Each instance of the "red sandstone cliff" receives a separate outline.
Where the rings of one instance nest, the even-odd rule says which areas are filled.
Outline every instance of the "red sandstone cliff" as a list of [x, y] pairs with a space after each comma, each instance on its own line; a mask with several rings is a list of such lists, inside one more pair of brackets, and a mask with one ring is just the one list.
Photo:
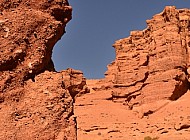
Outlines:
[[132, 107], [134, 105], [141, 105], [146, 103], [150, 103], [164, 99], [176, 100], [186, 93], [189, 89], [188, 74], [187, 70], [190, 63], [189, 59], [190, 51], [189, 53], [190, 37], [189, 29], [190, 23], [190, 11], [187, 9], [180, 9], [178, 10], [171, 6], [167, 6], [163, 12], [154, 16], [151, 20], [147, 20], [147, 28], [142, 31], [132, 31], [130, 37], [122, 39], [115, 42], [114, 46], [116, 53], [116, 57], [115, 61], [108, 65], [108, 70], [105, 75], [106, 77], [106, 81], [110, 82], [118, 90], [113, 93], [113, 97], [120, 98], [126, 98], [126, 102]]
[[86, 82], [82, 72], [70, 69], [59, 72], [55, 72], [51, 56], [53, 47], [65, 32], [65, 27], [67, 23], [71, 18], [72, 9], [66, 0], [34, 0], [30, 1], [24, 0], [14, 0], [8, 1], [0, 0], [0, 126], [0, 140], [14, 140], [19, 139], [28, 140], [32, 140], [36, 139], [41, 140], [62, 140], [76, 140], [76, 121], [73, 115], [73, 104], [75, 95], [80, 92], [83, 92], [83, 86], [85, 86]]
[[142, 139], [147, 136], [157, 137], [161, 140], [171, 139], [176, 140], [181, 140], [188, 139], [190, 130], [189, 99], [189, 44], [190, 10], [186, 9], [180, 9], [178, 10], [171, 6], [165, 8], [163, 12], [154, 16], [151, 20], [147, 20], [148, 27], [142, 31], [132, 31], [130, 37], [117, 41], [114, 45], [116, 52], [116, 59], [108, 67], [105, 79], [99, 81], [87, 80], [88, 84], [91, 89], [91, 93], [78, 97], [75, 107], [75, 113], [78, 117], [78, 127], [76, 124], [76, 118], [73, 111], [73, 105], [76, 94], [85, 93], [86, 81], [81, 71], [70, 69], [64, 70], [60, 72], [55, 72], [51, 57], [53, 46], [61, 37], [64, 33], [66, 24], [71, 18], [72, 9], [66, 0], [50, 0], [46, 1], [40, 0], [35, 0], [31, 1], [21, 0], [6, 1], [0, 0], [0, 108], [0, 139], [7, 140], [24, 139], [31, 140], [35, 139], [44, 140], [73, 140], [77, 139], [76, 129], [78, 128], [78, 140], [89, 139], [101, 140], [106, 139], [121, 140], [125, 139], [136, 140]]
[[112, 63], [108, 65], [108, 70], [105, 74], [105, 78], [100, 80], [87, 80], [87, 84], [91, 90], [91, 94], [86, 94], [80, 98], [77, 98], [75, 108], [78, 124], [78, 139], [81, 140], [87, 139], [94, 140], [103, 140], [107, 139], [112, 140], [146, 140], [154, 138], [156, 140], [189, 140], [190, 136], [190, 106], [189, 102], [190, 94], [189, 87], [190, 61], [189, 57], [190, 51], [190, 9], [177, 9], [173, 6], [167, 6], [162, 13], [156, 15], [151, 19], [147, 21], [147, 28], [142, 31], [132, 31], [130, 36], [127, 38], [121, 39], [115, 42], [114, 46], [116, 54], [116, 58]]

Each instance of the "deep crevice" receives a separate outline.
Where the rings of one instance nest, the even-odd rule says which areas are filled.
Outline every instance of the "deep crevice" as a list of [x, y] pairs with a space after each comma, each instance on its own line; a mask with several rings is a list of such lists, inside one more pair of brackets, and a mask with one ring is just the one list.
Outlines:
[[178, 99], [186, 93], [187, 93], [187, 92], [190, 88], [190, 84], [187, 78], [185, 77], [186, 78], [182, 81], [180, 81], [182, 79], [175, 79], [175, 80], [180, 82], [178, 83], [180, 84], [175, 85], [175, 88], [172, 95], [171, 95], [169, 99], [173, 101], [174, 101]]
[[185, 124], [181, 126], [179, 126], [181, 127], [175, 130], [179, 131], [185, 129], [189, 129], [190, 127], [190, 125], [189, 124]]

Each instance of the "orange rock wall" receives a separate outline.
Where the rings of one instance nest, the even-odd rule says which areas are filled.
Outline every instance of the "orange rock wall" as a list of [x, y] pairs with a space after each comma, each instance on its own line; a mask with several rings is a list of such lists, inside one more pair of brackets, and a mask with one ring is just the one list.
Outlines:
[[132, 31], [128, 38], [121, 39], [115, 42], [113, 46], [115, 48], [116, 56], [115, 60], [110, 64], [108, 66], [108, 71], [105, 73], [106, 81], [111, 83], [116, 89], [112, 96], [124, 97], [128, 98], [126, 103], [138, 105], [145, 103], [153, 102], [158, 100], [165, 99], [175, 100], [185, 94], [189, 87], [188, 83], [188, 77], [187, 70], [189, 66], [189, 59], [190, 35], [189, 31], [190, 23], [190, 10], [186, 9], [181, 9], [177, 10], [174, 6], [167, 6], [162, 13], [156, 15], [151, 19], [147, 21], [147, 28], [141, 31]]

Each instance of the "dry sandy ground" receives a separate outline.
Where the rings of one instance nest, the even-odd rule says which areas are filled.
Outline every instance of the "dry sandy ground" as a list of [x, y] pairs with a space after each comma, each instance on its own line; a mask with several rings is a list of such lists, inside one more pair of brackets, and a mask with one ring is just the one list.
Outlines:
[[[136, 108], [133, 110], [129, 110], [128, 107], [118, 102], [117, 103], [106, 99], [111, 97], [111, 90], [95, 91], [91, 89], [91, 92], [80, 97], [76, 98], [75, 109], [75, 115], [77, 116], [78, 130], [78, 140], [143, 140], [147, 136], [154, 138], [158, 137], [159, 140], [190, 140], [190, 106], [189, 102], [190, 96], [190, 92], [189, 92], [178, 100], [173, 102], [167, 101], [159, 101], [168, 103], [164, 107], [150, 115], [142, 117], [141, 110], [143, 110], [143, 106]], [[96, 81], [88, 81], [87, 85], [91, 88], [94, 86]]]

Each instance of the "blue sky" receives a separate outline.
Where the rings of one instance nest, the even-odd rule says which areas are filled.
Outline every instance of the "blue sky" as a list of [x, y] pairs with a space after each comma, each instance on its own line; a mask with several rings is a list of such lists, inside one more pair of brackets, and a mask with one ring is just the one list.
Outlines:
[[115, 57], [115, 51], [112, 45], [117, 40], [123, 38], [128, 37], [131, 30], [141, 30], [147, 27], [146, 20], [152, 18], [152, 16], [163, 11], [164, 7], [168, 5], [175, 6], [178, 8], [190, 8], [190, 0], [116, 0], [69, 0], [70, 5], [73, 7], [73, 19], [67, 24], [66, 29], [66, 33], [59, 42], [55, 45], [53, 52], [53, 60], [56, 70], [59, 71], [64, 69], [71, 68], [77, 69], [83, 71], [85, 77], [89, 79], [103, 78], [104, 74], [107, 69], [107, 65], [113, 61]]

